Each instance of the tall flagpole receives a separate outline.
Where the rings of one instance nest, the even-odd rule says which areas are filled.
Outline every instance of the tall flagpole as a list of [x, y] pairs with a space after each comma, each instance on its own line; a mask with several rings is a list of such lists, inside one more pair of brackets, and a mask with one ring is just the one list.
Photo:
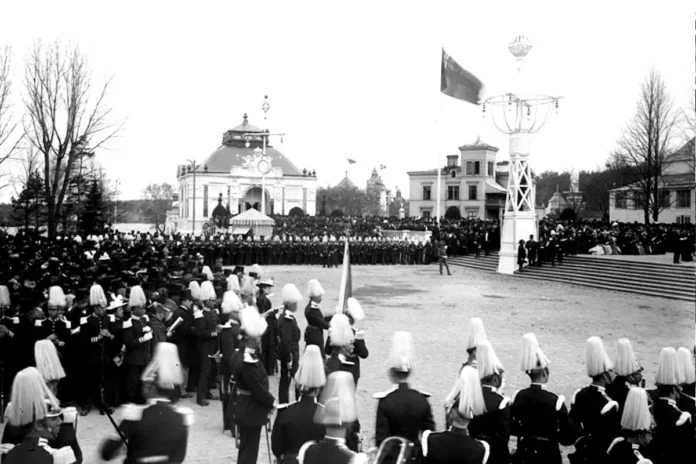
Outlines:
[[[437, 151], [437, 171], [436, 194], [436, 222], [438, 226], [440, 225], [441, 205], [441, 165], [442, 137], [444, 133], [442, 126], [442, 90], [438, 94], [439, 104], [438, 119], [437, 123], [438, 127], [437, 133], [438, 135], [436, 139], [438, 144]], [[441, 44], [442, 49], [444, 53], [444, 44]], [[442, 69], [442, 62], [440, 69]]]

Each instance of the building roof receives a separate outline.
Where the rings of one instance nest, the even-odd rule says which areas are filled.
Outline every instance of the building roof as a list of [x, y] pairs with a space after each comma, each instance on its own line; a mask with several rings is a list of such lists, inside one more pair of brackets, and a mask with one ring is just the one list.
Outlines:
[[[693, 173], [683, 173], [685, 174], [663, 175], [659, 187], [660, 188], [671, 188], [671, 189], [683, 187], [684, 188], [692, 188], [696, 187], [696, 180]], [[632, 190], [636, 188], [640, 183], [640, 181], [621, 187], [608, 190], [611, 191], [609, 192]]]
[[502, 193], [507, 193], [507, 190], [501, 185], [494, 180], [489, 178], [486, 179], [485, 193], [489, 194]]
[[336, 188], [353, 189], [357, 189], [357, 186], [349, 179], [347, 175], [336, 185]]
[[667, 163], [681, 162], [694, 163], [695, 159], [695, 152], [696, 138], [693, 138], [685, 144], [678, 150], [672, 154], [666, 157], [664, 161]]
[[269, 225], [275, 224], [275, 221], [271, 218], [253, 208], [251, 208], [237, 215], [230, 219], [230, 225], [236, 226], [237, 225], [247, 225], [260, 224]]
[[498, 148], [487, 144], [481, 141], [479, 136], [474, 144], [469, 144], [460, 146], [459, 149], [461, 151], [465, 151], [486, 150], [496, 152], [500, 151]]

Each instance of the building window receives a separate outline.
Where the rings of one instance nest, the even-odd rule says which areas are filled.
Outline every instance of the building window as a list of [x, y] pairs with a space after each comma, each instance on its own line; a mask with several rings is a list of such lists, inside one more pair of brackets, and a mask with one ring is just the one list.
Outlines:
[[469, 161], [466, 164], [466, 171], [467, 175], [472, 175], [473, 173], [473, 163]]
[[479, 175], [480, 173], [480, 163], [481, 162], [477, 161], [475, 162], [474, 163], [474, 175]]
[[426, 210], [422, 211], [422, 218], [426, 219], [430, 219], [431, 215], [431, 214], [430, 210]]
[[459, 200], [459, 186], [448, 186], [448, 200]]
[[618, 209], [627, 209], [627, 196], [625, 192], [616, 192], [615, 195], [615, 207]]
[[423, 186], [423, 200], [430, 200], [431, 198], [431, 186]]
[[691, 208], [691, 190], [677, 190], [676, 192], [677, 196], [676, 205], [677, 208]]
[[203, 188], [203, 217], [208, 217], [208, 185], [204, 185]]
[[645, 196], [643, 192], [634, 192], [633, 197], [634, 204], [633, 205], [634, 209], [637, 210], [643, 209], [645, 204]]
[[456, 172], [457, 171], [453, 170], [451, 172], [451, 177], [454, 178], [456, 177]]
[[488, 176], [494, 176], [494, 164], [493, 162], [489, 162], [487, 163], [488, 169]]
[[671, 204], [670, 191], [668, 190], [661, 190], [660, 193], [660, 204], [662, 208], [669, 208]]
[[691, 223], [691, 216], [687, 215], [680, 215], [676, 217], [676, 223], [679, 224], [687, 224]]
[[469, 200], [477, 200], [477, 186], [475, 185], [471, 185], [473, 186], [469, 186]]
[[478, 213], [477, 210], [467, 210], [467, 215], [468, 219], [475, 219], [478, 217]]

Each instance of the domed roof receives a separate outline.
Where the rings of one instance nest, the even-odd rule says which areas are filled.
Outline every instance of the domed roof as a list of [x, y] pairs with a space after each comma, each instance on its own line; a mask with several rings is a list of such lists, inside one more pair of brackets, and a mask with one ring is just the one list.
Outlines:
[[496, 152], [500, 150], [496, 147], [494, 147], [481, 141], [479, 136], [474, 144], [468, 144], [460, 146], [459, 149], [461, 151], [465, 151], [486, 150]]
[[[243, 123], [224, 133], [223, 138], [223, 144], [206, 159], [197, 170], [198, 172], [217, 173], [229, 173], [234, 166], [244, 167], [246, 157], [254, 156], [254, 150], [263, 147], [264, 134], [268, 132], [248, 123], [248, 116], [244, 114]], [[302, 172], [284, 155], [266, 142], [266, 156], [270, 158], [271, 166], [281, 168], [284, 176], [303, 176]], [[207, 165], [207, 171], [204, 170]]]

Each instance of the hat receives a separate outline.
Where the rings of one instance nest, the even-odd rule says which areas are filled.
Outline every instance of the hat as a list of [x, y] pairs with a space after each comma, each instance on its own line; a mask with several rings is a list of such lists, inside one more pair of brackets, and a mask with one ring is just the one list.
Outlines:
[[487, 338], [483, 324], [482, 319], [478, 318], [471, 318], [469, 322], [469, 328], [467, 342], [467, 350], [472, 350], [476, 348], [480, 343], [487, 339]]
[[484, 339], [476, 348], [476, 358], [479, 377], [482, 379], [495, 375], [499, 375], [503, 373], [504, 369], [502, 364], [495, 352], [490, 341]]
[[549, 361], [548, 359], [540, 348], [536, 336], [532, 333], [523, 334], [523, 340], [521, 370], [529, 374], [533, 372], [542, 370], [548, 367]]
[[188, 288], [190, 292], [193, 299], [196, 300], [200, 300], [201, 298], [201, 288], [197, 281], [194, 280], [189, 283], [189, 287]]
[[4, 285], [0, 286], [0, 307], [10, 306], [11, 305], [11, 301], [8, 287]]
[[461, 370], [453, 388], [448, 396], [446, 400], [446, 404], [451, 407], [456, 409], [461, 417], [467, 419], [472, 419], [485, 413], [486, 411], [481, 384], [479, 379], [479, 375], [476, 368], [467, 365]]
[[643, 371], [637, 362], [631, 342], [626, 337], [618, 340], [614, 366], [615, 373], [619, 376], [627, 377], [637, 372]]
[[109, 306], [105, 309], [108, 311], [113, 311], [128, 304], [128, 302], [120, 295], [116, 295], [114, 299], [110, 302]]
[[183, 375], [177, 345], [167, 342], [160, 342], [155, 345], [155, 351], [151, 361], [142, 373], [141, 380], [144, 382], [150, 382], [154, 383], [160, 388], [168, 390], [172, 390], [183, 383]]
[[89, 302], [90, 306], [107, 306], [107, 300], [102, 287], [98, 284], [93, 284], [90, 289]]
[[212, 281], [214, 278], [214, 276], [209, 266], [204, 266], [202, 270], [202, 273], [207, 279]]
[[265, 279], [259, 281], [257, 284], [257, 286], [262, 287], [273, 287], [274, 285], [274, 280], [271, 278], [263, 278]]
[[359, 302], [355, 298], [349, 297], [346, 303], [346, 313], [352, 317], [356, 321], [361, 321], [365, 319], [365, 314]]
[[303, 298], [301, 294], [297, 288], [294, 284], [286, 284], [282, 290], [282, 295], [283, 303], [289, 303], [289, 304], [301, 302]]
[[242, 283], [240, 293], [241, 297], [245, 295], [255, 297], [258, 289], [256, 287], [253, 283], [253, 279], [245, 277]]
[[192, 300], [193, 298], [190, 290], [189, 289], [185, 289], [181, 291], [179, 297], [180, 301], [187, 300]]
[[235, 292], [231, 291], [226, 291], [223, 296], [223, 300], [221, 306], [222, 314], [229, 314], [235, 311], [240, 311], [244, 306], [243, 304]]
[[244, 267], [242, 266], [235, 266], [235, 268], [233, 270], [233, 274], [242, 273], [244, 273]]
[[622, 429], [633, 431], [647, 431], [651, 429], [652, 423], [652, 419], [649, 407], [648, 396], [647, 392], [643, 388], [635, 387], [629, 389], [627, 395], [620, 423]]
[[63, 307], [67, 305], [66, 297], [61, 287], [59, 286], [53, 286], [49, 288], [49, 292], [48, 307]]
[[204, 281], [200, 287], [201, 295], [200, 300], [204, 301], [209, 300], [215, 300], [217, 297], [212, 281]]
[[261, 279], [262, 277], [262, 271], [259, 265], [257, 264], [253, 264], [250, 269], [248, 275], [253, 278], [257, 279]]
[[38, 369], [33, 367], [27, 367], [16, 374], [13, 381], [11, 391], [11, 400], [7, 407], [6, 415], [9, 423], [15, 426], [22, 426], [31, 424], [46, 417], [53, 417], [60, 414], [59, 402], [51, 392]]
[[398, 331], [393, 334], [391, 346], [388, 359], [388, 368], [394, 371], [404, 373], [409, 373], [415, 368], [415, 360], [412, 333], [408, 332], [402, 331]]
[[238, 293], [241, 291], [238, 278], [236, 274], [231, 274], [227, 279], [227, 291], [232, 291]]
[[317, 279], [313, 279], [308, 282], [307, 291], [308, 297], [319, 297], [324, 296], [325, 292], [319, 281]]
[[65, 378], [66, 375], [59, 358], [57, 350], [53, 342], [45, 339], [37, 341], [34, 346], [34, 355], [37, 368], [46, 382], [56, 381]]
[[331, 318], [329, 332], [330, 342], [331, 346], [341, 347], [350, 345], [354, 340], [354, 333], [349, 320], [345, 314], [336, 314]]
[[324, 404], [324, 408], [317, 408], [315, 413], [314, 422], [327, 425], [341, 426], [353, 422], [358, 418], [357, 403], [355, 397], [355, 389], [354, 376], [349, 372], [341, 371], [337, 371], [330, 374], [320, 396], [320, 403]]
[[587, 339], [585, 345], [585, 359], [587, 375], [590, 377], [595, 377], [613, 369], [613, 365], [606, 352], [603, 342], [599, 337], [594, 336]]
[[680, 347], [677, 351], [677, 383], [681, 385], [688, 385], [696, 383], [696, 370], [690, 350], [684, 347]]
[[148, 303], [143, 290], [140, 285], [136, 285], [130, 289], [130, 293], [128, 305], [131, 307], [144, 307]]
[[252, 306], [244, 307], [240, 312], [240, 321], [241, 329], [248, 337], [255, 338], [261, 337], [266, 330], [268, 326], [267, 322], [261, 316], [256, 308]]
[[657, 373], [655, 379], [655, 383], [658, 385], [677, 385], [677, 359], [676, 350], [672, 347], [663, 347], [660, 353]]
[[295, 382], [300, 386], [306, 388], [322, 388], [326, 383], [326, 378], [323, 358], [319, 347], [315, 345], [308, 345], [305, 350], [303, 355], [300, 361], [298, 370], [295, 376]]

